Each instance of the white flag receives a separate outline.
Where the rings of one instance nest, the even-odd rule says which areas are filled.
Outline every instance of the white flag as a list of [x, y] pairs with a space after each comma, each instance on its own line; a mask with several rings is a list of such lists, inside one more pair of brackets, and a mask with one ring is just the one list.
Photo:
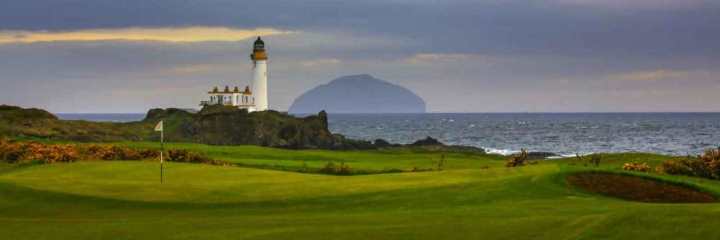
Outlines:
[[158, 125], [156, 125], [154, 130], [157, 131], [163, 131], [163, 122], [161, 119], [161, 121], [156, 124]]

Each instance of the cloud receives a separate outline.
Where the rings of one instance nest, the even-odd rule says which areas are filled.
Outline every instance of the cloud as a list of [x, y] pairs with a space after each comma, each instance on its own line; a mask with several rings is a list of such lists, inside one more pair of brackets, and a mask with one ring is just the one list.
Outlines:
[[341, 60], [340, 60], [336, 58], [326, 58], [322, 59], [318, 59], [302, 61], [301, 65], [305, 67], [309, 67], [322, 66], [333, 65], [341, 63]]
[[480, 63], [486, 65], [492, 65], [502, 60], [496, 57], [484, 55], [476, 54], [443, 53], [419, 53], [409, 57], [401, 59], [401, 62], [409, 64], [431, 64], [444, 63], [463, 62]]
[[630, 81], [652, 81], [672, 79], [686, 78], [691, 75], [689, 71], [681, 71], [665, 69], [656, 69], [658, 70], [641, 71], [627, 72], [629, 73], [613, 74], [608, 77], [611, 79]]
[[237, 41], [260, 36], [265, 36], [283, 34], [289, 34], [295, 32], [268, 28], [244, 29], [221, 27], [203, 27], [197, 26], [195, 27], [161, 28], [139, 28], [91, 29], [68, 31], [0, 31], [0, 44], [17, 43], [53, 42], [70, 41], [103, 41], [114, 40], [137, 41], [182, 42], [232, 41]]
[[688, 9], [702, 6], [708, 2], [705, 0], [680, 0], [682, 1], [674, 0], [621, 0], [555, 0], [557, 3], [570, 5], [592, 7], [616, 8], [633, 9]]
[[[668, 104], [696, 97], [698, 92], [717, 86], [719, 73], [713, 71], [720, 65], [720, 52], [717, 47], [720, 36], [716, 22], [720, 22], [720, 4], [714, 0], [558, 0], [538, 1], [504, 0], [473, 1], [463, 0], [271, 1], [234, 1], [122, 0], [96, 0], [79, 2], [75, 0], [4, 0], [0, 12], [0, 102], [51, 108], [57, 111], [144, 111], [148, 107], [166, 106], [195, 107], [207, 88], [214, 85], [247, 81], [252, 75], [248, 56], [253, 39], [245, 35], [231, 37], [227, 34], [187, 32], [175, 34], [141, 34], [144, 41], [128, 39], [131, 34], [120, 31], [131, 29], [188, 29], [192, 26], [250, 32], [268, 28], [278, 32], [289, 30], [300, 33], [272, 35], [266, 39], [271, 60], [270, 95], [273, 108], [282, 109], [303, 91], [345, 74], [368, 73], [412, 89], [426, 98], [432, 111], [614, 111], [619, 106], [634, 105], [633, 109], [660, 111], [667, 108], [642, 105], [653, 102]], [[674, 90], [681, 99], [651, 98], [644, 102], [607, 95], [607, 89], [640, 90]], [[81, 41], [69, 33], [87, 33], [100, 30], [104, 39], [119, 39], [132, 41]], [[199, 42], [172, 44], [192, 36], [207, 38]], [[161, 91], [165, 96], [154, 93], [159, 86], [171, 86], [182, 90]], [[717, 94], [706, 93], [706, 102], [694, 106], [707, 106]], [[460, 102], [498, 102], [506, 104], [456, 104]], [[132, 96], [108, 97], [121, 90]], [[77, 104], [71, 103], [64, 99], [77, 99]], [[691, 76], [681, 78], [683, 70]], [[272, 14], [257, 9], [272, 9]], [[703, 1], [700, 7], [689, 8]]]
[[203, 74], [219, 70], [223, 68], [227, 68], [229, 66], [226, 64], [206, 64], [187, 64], [179, 65], [167, 68], [160, 70], [161, 74], [173, 76], [181, 76], [190, 75]]

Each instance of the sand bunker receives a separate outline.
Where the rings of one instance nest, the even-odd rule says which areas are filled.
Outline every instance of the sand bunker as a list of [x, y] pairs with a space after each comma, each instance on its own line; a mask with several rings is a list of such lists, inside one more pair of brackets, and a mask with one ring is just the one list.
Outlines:
[[699, 191], [690, 187], [634, 176], [606, 173], [590, 172], [592, 173], [580, 173], [568, 176], [567, 181], [571, 184], [589, 191], [627, 200], [635, 201], [661, 203], [701, 203], [714, 202], [718, 199], [711, 194]]

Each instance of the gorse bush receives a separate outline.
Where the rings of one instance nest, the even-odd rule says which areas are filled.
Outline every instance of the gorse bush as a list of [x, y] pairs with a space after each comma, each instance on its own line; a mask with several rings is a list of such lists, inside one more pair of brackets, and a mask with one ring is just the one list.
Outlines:
[[80, 155], [78, 151], [77, 146], [73, 145], [47, 145], [35, 143], [27, 144], [28, 149], [25, 158], [29, 160], [35, 160], [44, 161], [45, 163], [66, 162], [72, 162], [80, 159]]
[[14, 163], [22, 160], [25, 154], [26, 150], [24, 146], [25, 145], [15, 144], [3, 138], [0, 138], [0, 159], [4, 162]]
[[628, 163], [625, 163], [623, 166], [623, 170], [631, 171], [648, 172], [652, 169], [651, 168], [647, 163], [641, 163], [632, 162]]
[[124, 147], [115, 146], [107, 145], [91, 145], [85, 149], [88, 157], [93, 159], [104, 160], [137, 160], [153, 158], [157, 157], [159, 155], [158, 151], [148, 150], [140, 150]]
[[672, 160], [667, 160], [660, 164], [655, 170], [660, 173], [664, 173], [672, 175], [682, 175], [693, 176], [693, 170], [689, 167], [687, 162], [691, 160], [688, 159], [670, 159]]
[[4, 139], [0, 139], [0, 161], [12, 163], [35, 161], [41, 161], [46, 163], [65, 162], [72, 162], [80, 159], [80, 154], [76, 145], [67, 144], [59, 145], [50, 145], [33, 142], [15, 142]]
[[214, 160], [200, 154], [186, 150], [182, 149], [178, 149], [174, 150], [167, 150], [167, 160], [174, 162], [195, 163], [199, 163], [215, 165], [228, 165], [230, 164], [222, 161]]
[[[89, 145], [63, 144], [46, 144], [35, 142], [30, 142], [10, 141], [6, 139], [0, 139], [0, 161], [11, 163], [38, 161], [45, 163], [70, 162], [81, 160], [135, 160], [158, 159], [161, 151], [154, 149], [138, 149], [120, 146], [95, 144]], [[194, 163], [201, 163], [217, 165], [227, 165], [228, 163], [221, 161], [214, 160], [197, 153], [185, 150], [168, 150], [166, 153], [167, 161]]]
[[720, 149], [708, 149], [702, 154], [695, 157], [687, 156], [689, 157], [667, 160], [655, 169], [659, 172], [674, 175], [682, 175], [693, 176], [711, 179], [720, 179]]

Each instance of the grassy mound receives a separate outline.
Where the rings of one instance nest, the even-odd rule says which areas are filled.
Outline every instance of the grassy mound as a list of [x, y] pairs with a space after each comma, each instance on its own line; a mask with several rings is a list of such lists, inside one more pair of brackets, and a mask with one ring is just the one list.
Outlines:
[[589, 191], [627, 200], [644, 202], [667, 203], [700, 203], [717, 202], [716, 197], [708, 193], [702, 192], [690, 187], [672, 183], [635, 176], [608, 173], [592, 172], [585, 172], [571, 175], [567, 177], [567, 181], [571, 184]]

